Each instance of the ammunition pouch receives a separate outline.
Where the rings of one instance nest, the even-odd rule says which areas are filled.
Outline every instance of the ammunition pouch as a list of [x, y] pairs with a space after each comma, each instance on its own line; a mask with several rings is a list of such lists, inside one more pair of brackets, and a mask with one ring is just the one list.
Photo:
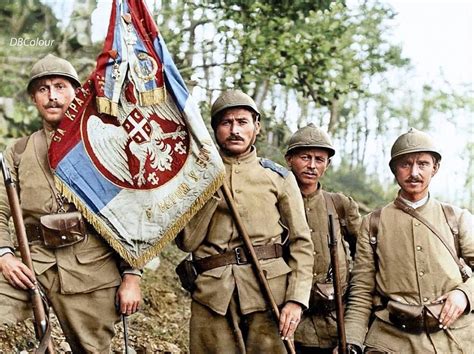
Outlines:
[[[310, 308], [306, 311], [311, 314], [327, 314], [336, 310], [335, 293], [333, 283], [314, 283], [311, 292], [309, 307]], [[345, 300], [347, 292], [347, 285], [342, 286], [343, 300]]]
[[425, 305], [410, 305], [401, 303], [396, 301], [390, 300], [387, 304], [387, 309], [389, 313], [389, 318], [392, 324], [394, 324], [397, 328], [410, 333], [418, 334], [424, 332], [433, 333], [440, 330], [438, 319], [444, 303], [440, 303]]
[[179, 263], [175, 270], [180, 280], [182, 287], [186, 290], [192, 293], [195, 288], [195, 282], [198, 275], [193, 263], [192, 259], [191, 254], [184, 259]]
[[45, 215], [40, 218], [40, 226], [44, 245], [48, 248], [54, 249], [69, 246], [83, 240], [86, 235], [86, 226], [84, 221], [80, 212], [76, 211], [72, 212]]

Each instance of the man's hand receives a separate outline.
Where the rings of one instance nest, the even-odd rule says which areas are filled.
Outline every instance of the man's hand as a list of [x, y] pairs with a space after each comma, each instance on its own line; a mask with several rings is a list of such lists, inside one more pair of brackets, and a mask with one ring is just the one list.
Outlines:
[[140, 283], [141, 277], [137, 275], [131, 274], [124, 274], [122, 280], [122, 282], [117, 292], [116, 297], [116, 302], [118, 306], [119, 312], [124, 315], [130, 315], [138, 311], [141, 300], [141, 294]]
[[279, 326], [280, 334], [283, 340], [287, 340], [292, 337], [300, 321], [302, 312], [302, 306], [295, 302], [290, 301], [286, 303], [281, 311], [280, 316]]
[[467, 298], [464, 292], [460, 290], [455, 289], [445, 294], [433, 301], [434, 303], [442, 301], [445, 301], [444, 305], [441, 312], [439, 319], [440, 324], [445, 329], [452, 325], [464, 312], [467, 306], [468, 302]]
[[34, 282], [34, 276], [28, 267], [15, 256], [12, 254], [8, 253], [0, 257], [0, 270], [7, 281], [14, 287], [18, 289], [28, 290], [29, 289], [35, 289], [36, 285]]

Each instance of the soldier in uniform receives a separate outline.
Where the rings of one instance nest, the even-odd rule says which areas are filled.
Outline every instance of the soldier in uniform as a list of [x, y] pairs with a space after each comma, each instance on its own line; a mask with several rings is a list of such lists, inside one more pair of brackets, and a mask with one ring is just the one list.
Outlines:
[[192, 298], [192, 313], [190, 325], [190, 353], [287, 353], [281, 339], [292, 337], [301, 316], [302, 310], [307, 307], [311, 285], [312, 245], [301, 198], [295, 178], [289, 171], [269, 160], [259, 158], [253, 145], [260, 129], [259, 112], [253, 99], [241, 91], [226, 91], [213, 103], [211, 111], [211, 122], [220, 152], [226, 168], [227, 181], [241, 217], [250, 237], [276, 302], [281, 308], [280, 325], [276, 324], [245, 251], [234, 221], [223, 196], [215, 195], [191, 221], [177, 239], [178, 247], [187, 252], [192, 252], [195, 267], [198, 273]]
[[429, 194], [429, 184], [439, 169], [441, 155], [430, 136], [418, 130], [411, 129], [396, 140], [391, 149], [391, 159], [389, 165], [401, 189], [396, 199], [381, 209], [373, 212], [364, 218], [357, 246], [357, 251], [346, 316], [347, 341], [353, 350], [359, 351], [366, 345], [365, 352], [390, 353], [450, 353], [471, 352], [473, 345], [473, 281], [459, 257], [471, 262], [474, 256], [474, 245], [472, 216], [468, 211], [439, 202]]
[[[68, 61], [49, 54], [32, 66], [28, 88], [28, 92], [42, 119], [43, 128], [28, 137], [21, 139], [5, 150], [5, 157], [11, 169], [12, 178], [17, 184], [36, 277], [48, 298], [58, 318], [68, 342], [75, 353], [109, 353], [111, 340], [114, 335], [114, 325], [119, 319], [119, 313], [130, 314], [136, 311], [141, 300], [139, 284], [141, 275], [139, 270], [133, 269], [120, 262], [117, 255], [89, 225], [81, 241], [70, 244], [59, 244], [57, 248], [46, 248], [41, 230], [40, 217], [75, 209], [64, 200], [55, 189], [52, 173], [48, 162], [47, 151], [53, 135], [69, 105], [75, 96], [75, 90], [80, 84], [76, 71]], [[0, 192], [0, 323], [14, 323], [32, 316], [27, 289], [35, 289], [30, 270], [16, 256], [14, 243], [9, 231], [10, 210], [5, 188], [1, 182]]]
[[327, 133], [312, 123], [296, 131], [290, 139], [286, 155], [286, 161], [297, 180], [304, 202], [306, 217], [309, 225], [314, 246], [313, 271], [313, 287], [311, 293], [309, 310], [305, 311], [295, 334], [296, 349], [298, 353], [331, 353], [333, 348], [337, 345], [337, 331], [334, 299], [327, 296], [333, 293], [332, 278], [332, 270], [328, 240], [328, 214], [333, 214], [337, 240], [337, 251], [340, 273], [344, 283], [340, 285], [343, 290], [347, 290], [351, 260], [349, 245], [342, 236], [357, 238], [357, 233], [360, 227], [361, 219], [357, 205], [351, 198], [339, 193], [330, 193], [323, 190], [320, 181], [329, 166], [331, 157], [335, 154], [335, 150]]

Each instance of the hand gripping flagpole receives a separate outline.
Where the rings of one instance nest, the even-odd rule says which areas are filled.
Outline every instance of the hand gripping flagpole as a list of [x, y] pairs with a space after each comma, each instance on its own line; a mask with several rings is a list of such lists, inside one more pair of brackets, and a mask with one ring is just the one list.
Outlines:
[[35, 353], [54, 353], [54, 348], [51, 339], [51, 327], [46, 315], [45, 306], [40, 292], [38, 283], [36, 279], [27, 238], [23, 217], [15, 184], [12, 178], [4, 157], [0, 152], [0, 163], [3, 175], [4, 182], [17, 238], [22, 261], [29, 269], [33, 276], [33, 281], [36, 285], [34, 289], [29, 290], [31, 299], [31, 303], [35, 321], [35, 329], [37, 337], [40, 343]]
[[[248, 234], [236, 206], [227, 183], [226, 184], [225, 180], [221, 188], [225, 199], [232, 215], [239, 233], [244, 243], [244, 245], [250, 257], [256, 277], [258, 279], [267, 301], [270, 303], [273, 314], [278, 328], [280, 316], [280, 312], [277, 305], [257, 256]], [[285, 346], [288, 353], [295, 354], [294, 344], [293, 344], [292, 340], [283, 340]]]

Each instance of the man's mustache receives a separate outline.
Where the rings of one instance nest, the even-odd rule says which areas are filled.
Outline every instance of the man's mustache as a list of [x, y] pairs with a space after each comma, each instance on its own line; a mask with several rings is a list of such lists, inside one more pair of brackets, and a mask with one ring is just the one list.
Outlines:
[[64, 105], [59, 103], [60, 102], [53, 101], [48, 103], [44, 106], [46, 109], [51, 108], [63, 108]]
[[408, 183], [415, 183], [422, 182], [422, 179], [418, 178], [410, 178], [405, 181]]
[[231, 134], [226, 140], [227, 141], [244, 141], [244, 139], [238, 135]]

